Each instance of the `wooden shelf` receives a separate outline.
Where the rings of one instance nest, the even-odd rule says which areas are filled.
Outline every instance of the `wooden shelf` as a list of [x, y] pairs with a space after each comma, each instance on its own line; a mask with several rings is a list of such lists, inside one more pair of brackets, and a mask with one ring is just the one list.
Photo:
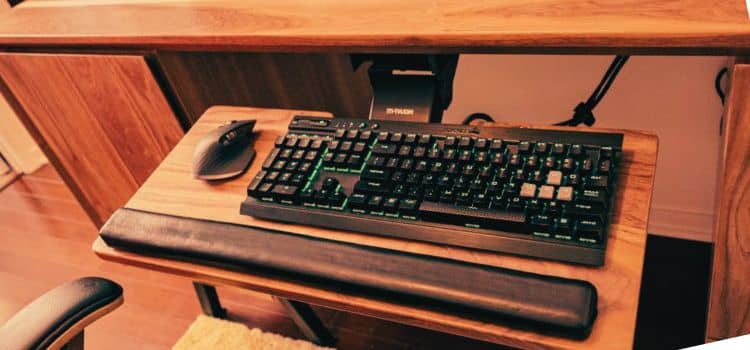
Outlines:
[[700, 54], [725, 55], [750, 52], [750, 22], [744, 0], [635, 0], [625, 1], [603, 0], [493, 0], [480, 3], [459, 0], [369, 1], [233, 0], [215, 2], [176, 0], [167, 1], [145, 0], [75, 0], [63, 1], [44, 0], [25, 2], [0, 15], [0, 45], [20, 47], [123, 47], [210, 50], [299, 52], [303, 51], [376, 52], [595, 53]]
[[[111, 248], [102, 241], [96, 241], [94, 251], [105, 259], [187, 276], [200, 281], [238, 286], [314, 304], [521, 348], [632, 348], [646, 239], [646, 230], [656, 161], [657, 141], [653, 134], [625, 130], [620, 184], [608, 242], [605, 266], [598, 268], [440, 245], [262, 220], [239, 214], [239, 204], [245, 198], [247, 185], [263, 163], [256, 160], [248, 171], [237, 179], [216, 183], [207, 183], [190, 176], [191, 157], [195, 145], [205, 133], [230, 120], [256, 118], [255, 130], [260, 133], [255, 143], [258, 159], [264, 159], [273, 147], [274, 138], [283, 133], [296, 111], [230, 107], [212, 107], [204, 114], [127, 204], [126, 208], [161, 214], [278, 230], [298, 234], [431, 256], [444, 257], [467, 262], [590, 281], [596, 286], [599, 296], [598, 306], [599, 314], [590, 336], [584, 342], [539, 334], [491, 322], [482, 321], [463, 315], [446, 314], [391, 300], [372, 300], [368, 295], [347, 293], [322, 285], [301, 284], [281, 278], [254, 273], [229, 271], [217, 268], [130, 253]], [[307, 115], [323, 115], [319, 112], [298, 112]], [[543, 127], [557, 130], [562, 127]]]

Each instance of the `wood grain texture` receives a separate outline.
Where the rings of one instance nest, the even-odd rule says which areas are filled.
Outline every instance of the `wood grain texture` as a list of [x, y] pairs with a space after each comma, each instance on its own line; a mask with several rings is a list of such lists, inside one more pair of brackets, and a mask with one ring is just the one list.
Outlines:
[[327, 111], [341, 117], [367, 118], [372, 94], [366, 68], [353, 72], [348, 55], [336, 54], [279, 54], [257, 53], [157, 52], [157, 60], [165, 77], [187, 117], [190, 126], [212, 105], [250, 105], [260, 107]]
[[181, 137], [183, 132], [142, 56], [53, 55], [2, 53], [0, 57], [0, 76], [19, 111], [19, 116], [81, 202], [95, 224], [99, 226], [136, 191]]
[[[162, 350], [171, 348], [201, 311], [190, 279], [174, 275], [141, 269], [99, 259], [91, 251], [91, 242], [97, 237], [97, 230], [51, 166], [46, 166], [32, 174], [24, 174], [19, 180], [0, 192], [0, 238], [0, 287], [0, 325], [37, 296], [64, 282], [84, 276], [105, 276], [123, 286], [126, 301], [122, 307], [89, 326], [86, 331], [86, 349], [125, 350]], [[377, 349], [453, 349], [498, 350], [491, 344], [328, 309], [315, 308], [324, 323], [336, 332], [339, 339], [338, 350]], [[257, 328], [299, 339], [304, 338], [279, 303], [267, 295], [221, 285], [218, 289], [222, 304], [228, 309], [230, 319]]]
[[750, 245], [750, 172], [750, 99], [750, 64], [736, 64], [733, 69], [731, 77], [731, 87], [727, 101], [724, 119], [724, 140], [721, 158], [723, 166], [718, 192], [717, 206], [717, 214], [715, 222], [713, 268], [707, 325], [707, 338], [715, 340], [743, 335], [750, 333]]
[[538, 0], [492, 0], [479, 3], [457, 0], [369, 1], [242, 0], [204, 1], [170, 0], [74, 0], [66, 1], [43, 0], [25, 2], [0, 17], [0, 44], [18, 46], [58, 46], [163, 47], [186, 49], [273, 51], [405, 52], [543, 52], [553, 50], [569, 53], [701, 53], [723, 55], [748, 51], [750, 47], [750, 22], [744, 0]]
[[646, 236], [646, 231], [656, 157], [656, 137], [647, 133], [629, 131], [625, 133], [622, 173], [604, 268], [594, 268], [439, 245], [267, 221], [239, 215], [239, 205], [246, 195], [246, 187], [263, 162], [255, 161], [249, 171], [238, 179], [216, 183], [208, 183], [192, 179], [189, 173], [190, 154], [200, 136], [227, 120], [246, 118], [257, 118], [256, 130], [260, 132], [255, 144], [259, 159], [263, 159], [272, 148], [275, 137], [284, 133], [294, 111], [227, 107], [213, 107], [205, 114], [128, 203], [125, 207], [159, 213], [267, 228], [336, 240], [449, 258], [470, 262], [590, 281], [599, 291], [599, 315], [590, 337], [584, 342], [539, 335], [535, 333], [384, 301], [376, 301], [356, 295], [346, 295], [314, 286], [302, 286], [252, 275], [161, 259], [150, 258], [114, 250], [99, 242], [95, 243], [95, 251], [104, 258], [184, 275], [210, 283], [230, 284], [325, 306], [512, 346], [527, 348], [572, 348], [586, 346], [593, 348], [632, 347]]

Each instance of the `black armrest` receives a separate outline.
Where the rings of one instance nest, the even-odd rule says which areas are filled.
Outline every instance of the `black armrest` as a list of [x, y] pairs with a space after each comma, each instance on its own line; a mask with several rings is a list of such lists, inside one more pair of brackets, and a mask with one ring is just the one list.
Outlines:
[[51, 346], [58, 347], [65, 344], [82, 331], [84, 327], [121, 305], [123, 301], [122, 292], [122, 287], [116, 283], [106, 279], [95, 277], [87, 277], [68, 282], [51, 290], [37, 298], [21, 310], [0, 327], [0, 348], [8, 350], [23, 349], [46, 349]]

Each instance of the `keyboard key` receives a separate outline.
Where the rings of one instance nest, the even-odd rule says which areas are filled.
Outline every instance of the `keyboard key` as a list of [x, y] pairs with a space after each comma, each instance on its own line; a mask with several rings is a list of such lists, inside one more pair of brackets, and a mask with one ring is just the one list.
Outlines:
[[537, 187], [535, 184], [529, 183], [523, 183], [520, 191], [520, 195], [521, 197], [532, 198], [536, 196], [536, 191]]
[[364, 142], [359, 142], [355, 143], [352, 149], [353, 152], [358, 153], [362, 153], [366, 150], [367, 146], [368, 145]]
[[552, 147], [551, 153], [555, 155], [563, 155], [565, 152], [565, 145], [561, 143], [554, 143]]
[[381, 156], [372, 156], [368, 159], [367, 164], [368, 167], [378, 168], [382, 168], [385, 164], [386, 160], [385, 157]]
[[280, 170], [284, 169], [287, 163], [287, 161], [283, 160], [279, 160], [275, 161], [272, 167], [272, 169], [276, 170]]
[[599, 222], [590, 220], [580, 220], [576, 222], [576, 232], [579, 241], [589, 243], [596, 244], [600, 242], [602, 238], [603, 227]]
[[584, 204], [577, 203], [567, 207], [565, 211], [565, 215], [571, 218], [578, 219], [582, 219], [600, 222], [604, 222], [603, 221], [604, 212], [602, 208], [593, 207], [593, 206]]
[[386, 182], [378, 182], [374, 181], [360, 180], [355, 184], [354, 188], [354, 192], [357, 192], [369, 194], [375, 194], [384, 195], [389, 193], [391, 188], [390, 184]]
[[414, 199], [404, 199], [399, 202], [399, 213], [404, 216], [414, 216], [419, 212], [417, 211], [418, 205], [418, 201]]
[[404, 138], [403, 143], [408, 145], [412, 145], [416, 142], [417, 136], [417, 135], [413, 133], [408, 133], [410, 134], [406, 134]]
[[387, 131], [381, 131], [378, 135], [377, 139], [379, 143], [382, 143], [387, 142], [390, 136], [389, 132]]
[[259, 187], [267, 173], [267, 171], [263, 170], [259, 172], [258, 172], [251, 182], [248, 186], [247, 190], [247, 194], [254, 197], [256, 196], [258, 187]]
[[380, 195], [373, 195], [373, 196], [369, 198], [366, 204], [367, 209], [372, 213], [373, 212], [378, 212], [382, 209], [383, 199], [384, 197]]
[[358, 154], [353, 154], [348, 156], [347, 163], [348, 167], [353, 170], [358, 170], [362, 167], [363, 161], [362, 156]]
[[526, 153], [530, 151], [532, 146], [530, 142], [526, 141], [523, 141], [518, 144], [518, 151], [522, 153]]
[[529, 222], [530, 230], [542, 232], [547, 233], [551, 230], [551, 226], [553, 222], [551, 217], [547, 215], [534, 215], [529, 218]]
[[357, 139], [357, 138], [359, 134], [359, 130], [357, 129], [349, 129], [346, 134], [345, 137], [346, 139], [351, 140]]
[[546, 169], [555, 169], [557, 166], [557, 158], [553, 156], [549, 156], [544, 159], [543, 166]]
[[563, 238], [572, 239], [572, 222], [567, 218], [563, 217], [555, 220], [555, 234], [556, 238]]
[[503, 141], [500, 139], [492, 139], [492, 140], [490, 143], [490, 150], [494, 151], [498, 151], [502, 149], [503, 147]]
[[363, 209], [365, 209], [368, 198], [369, 197], [365, 194], [361, 193], [353, 193], [349, 198], [348, 206], [353, 209], [365, 210]]
[[289, 172], [283, 172], [279, 177], [277, 181], [277, 183], [285, 184], [290, 182], [292, 178], [293, 174]]
[[534, 214], [539, 213], [542, 211], [543, 207], [543, 203], [538, 199], [531, 199], [526, 202], [526, 212], [529, 214]]
[[280, 148], [274, 148], [264, 162], [262, 166], [262, 169], [266, 170], [270, 168], [276, 159], [276, 158], [280, 152]]
[[542, 187], [541, 185], [539, 192], [538, 197], [542, 199], [553, 199], [554, 197], [555, 188], [552, 186], [547, 185], [543, 185]]
[[394, 169], [398, 167], [399, 162], [399, 158], [397, 157], [388, 157], [385, 163], [384, 167], [388, 169]]
[[280, 174], [280, 171], [272, 171], [265, 177], [264, 181], [271, 182], [275, 182], [278, 178]]
[[323, 140], [319, 139], [315, 139], [311, 142], [310, 147], [310, 149], [315, 150], [321, 150], [323, 147]]
[[423, 146], [428, 145], [431, 143], [431, 135], [429, 134], [423, 134], [421, 135], [420, 135], [418, 140], [418, 144]]
[[391, 177], [392, 171], [387, 169], [382, 169], [366, 168], [359, 177], [362, 179], [369, 180], [382, 181], [386, 181], [392, 178]]
[[297, 146], [298, 149], [305, 149], [310, 146], [311, 140], [309, 137], [300, 137]]
[[550, 185], [553, 185], [558, 186], [561, 184], [562, 180], [562, 172], [554, 170], [555, 171], [551, 171], [547, 174], [547, 178], [546, 183]]
[[573, 195], [573, 188], [569, 186], [562, 186], [564, 187], [559, 187], [557, 196], [557, 200], [562, 201], [572, 201]]
[[335, 192], [337, 193], [330, 194], [328, 197], [328, 204], [330, 208], [339, 210], [342, 209], [342, 206], [347, 197], [342, 193], [340, 192]]
[[398, 145], [392, 144], [381, 144], [379, 143], [374, 146], [372, 150], [372, 154], [377, 155], [394, 155], [396, 154]]
[[579, 175], [575, 174], [569, 174], [566, 178], [566, 182], [565, 180], [566, 185], [570, 186], [575, 187], [579, 186], [581, 182], [580, 177]]
[[291, 136], [287, 138], [285, 145], [285, 147], [289, 148], [293, 148], [297, 145], [298, 139], [299, 138], [295, 136]]
[[288, 202], [291, 204], [296, 204], [298, 201], [298, 197], [297, 197], [299, 189], [297, 186], [276, 184], [271, 191], [271, 192], [276, 200], [283, 203]]
[[330, 191], [335, 191], [339, 186], [339, 181], [337, 178], [333, 177], [329, 177], [325, 178], [321, 186], [322, 189]]
[[459, 208], [448, 204], [432, 202], [423, 202], [419, 208], [420, 217], [424, 220], [429, 221], [470, 227], [509, 231], [514, 232], [526, 232], [525, 215], [518, 213], [512, 213], [495, 210]]
[[463, 136], [465, 137], [463, 137], [459, 138], [458, 143], [458, 147], [461, 148], [472, 148], [473, 144], [473, 142], [472, 138]]
[[585, 182], [585, 187], [588, 189], [599, 189], [606, 190], [608, 186], [608, 176], [594, 175], [592, 175], [587, 178]]
[[607, 201], [607, 195], [605, 191], [601, 190], [583, 190], [578, 192], [577, 201], [580, 203], [587, 204], [598, 207], [606, 207]]
[[351, 151], [353, 143], [350, 141], [343, 141], [345, 142], [341, 142], [338, 150], [341, 152], [347, 152]]
[[478, 138], [475, 145], [475, 148], [479, 150], [483, 150], [487, 148], [488, 146], [488, 140], [484, 138]]
[[398, 210], [398, 207], [399, 199], [396, 197], [390, 197], [386, 198], [383, 204], [383, 209], [385, 213], [395, 214]]
[[315, 191], [310, 188], [300, 192], [300, 196], [299, 196], [301, 204], [307, 206], [314, 206], [315, 204], [315, 198], [314, 200]]
[[403, 139], [403, 134], [399, 132], [396, 132], [392, 134], [389, 141], [392, 143], [401, 143]]

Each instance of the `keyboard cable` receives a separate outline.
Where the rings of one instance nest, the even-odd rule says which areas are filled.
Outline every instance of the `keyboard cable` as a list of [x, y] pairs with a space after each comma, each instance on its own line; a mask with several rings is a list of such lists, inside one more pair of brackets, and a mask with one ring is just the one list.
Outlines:
[[568, 120], [554, 124], [557, 126], [577, 126], [582, 123], [588, 126], [592, 126], [596, 121], [593, 111], [606, 94], [622, 68], [630, 57], [626, 55], [617, 55], [613, 60], [596, 88], [589, 98], [585, 102], [581, 102], [575, 107], [573, 116]]
[[[592, 126], [596, 120], [593, 114], [593, 110], [604, 97], [622, 68], [629, 58], [627, 55], [617, 55], [613, 61], [596, 88], [592, 94], [586, 102], [581, 102], [575, 107], [573, 116], [568, 120], [554, 124], [557, 126], [577, 126], [582, 123], [588, 126]], [[463, 120], [462, 125], [468, 125], [475, 120], [483, 120], [487, 122], [494, 122], [494, 119], [489, 115], [485, 113], [472, 113]]]
[[[728, 67], [723, 67], [717, 74], [714, 82], [714, 86], [718, 96], [719, 96], [722, 105], [726, 104], [725, 103], [726, 93], [722, 87], [722, 83], [723, 79], [728, 73]], [[723, 132], [724, 117], [723, 112], [720, 118], [719, 131], [719, 135], [721, 136]]]

